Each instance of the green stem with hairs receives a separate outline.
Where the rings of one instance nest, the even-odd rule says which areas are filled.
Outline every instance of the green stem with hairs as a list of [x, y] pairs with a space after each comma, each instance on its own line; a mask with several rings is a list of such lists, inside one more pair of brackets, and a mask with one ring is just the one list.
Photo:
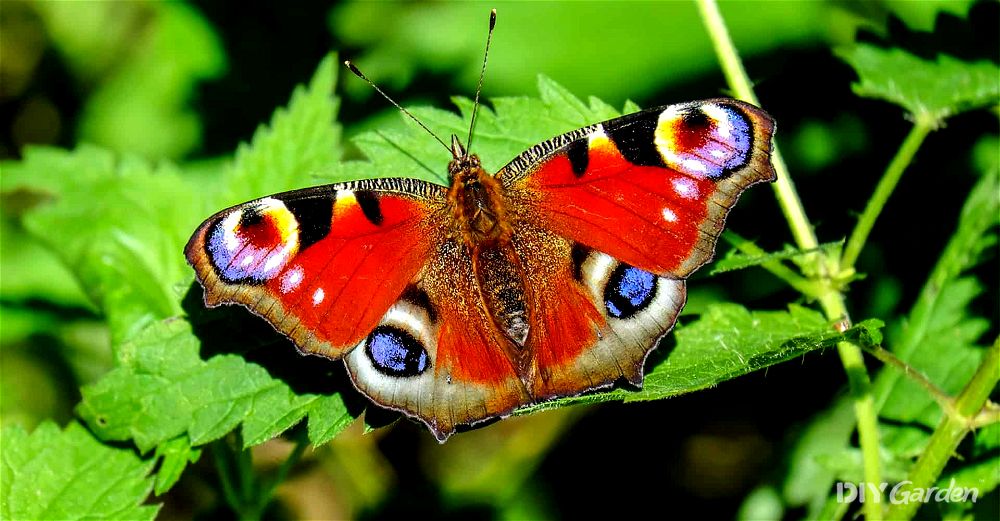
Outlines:
[[906, 169], [911, 163], [916, 153], [926, 137], [936, 126], [937, 122], [929, 117], [918, 117], [915, 123], [881, 178], [850, 236], [844, 249], [840, 264], [841, 270], [848, 270], [853, 268], [877, 219]]
[[[881, 475], [876, 411], [871, 391], [871, 382], [864, 364], [863, 353], [857, 345], [845, 341], [838, 343], [837, 350], [846, 373], [853, 401], [864, 466], [864, 479], [871, 483], [881, 483]], [[718, 8], [714, 0], [697, 0], [697, 4], [714, 45], [727, 81], [737, 97], [759, 105], [748, 77], [743, 67]], [[792, 182], [786, 165], [776, 146], [772, 153], [772, 161], [778, 178], [774, 186], [777, 198], [799, 249], [808, 250], [817, 248], [819, 243]], [[827, 318], [834, 321], [840, 321], [849, 318], [843, 296], [831, 281], [841, 273], [839, 259], [832, 259], [819, 251], [814, 258], [815, 272], [825, 284], [818, 299]], [[882, 520], [881, 497], [863, 504], [865, 516], [870, 521]]]
[[[986, 404], [990, 394], [1000, 381], [1000, 338], [998, 338], [988, 350], [977, 371], [958, 397], [952, 414], [946, 410], [940, 423], [932, 435], [926, 447], [895, 495], [901, 497], [918, 488], [926, 490], [933, 485], [962, 440], [972, 428], [975, 420]], [[893, 503], [886, 516], [890, 519], [912, 519], [921, 505], [920, 501]]]

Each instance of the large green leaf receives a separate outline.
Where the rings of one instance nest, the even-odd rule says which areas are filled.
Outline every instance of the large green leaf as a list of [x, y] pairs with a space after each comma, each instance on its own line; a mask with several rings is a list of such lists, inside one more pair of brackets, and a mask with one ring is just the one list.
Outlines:
[[857, 44], [848, 48], [841, 49], [836, 53], [855, 69], [861, 80], [852, 87], [859, 96], [883, 99], [901, 106], [918, 118], [927, 118], [939, 124], [946, 118], [962, 111], [1000, 104], [1000, 69], [993, 61], [986, 60], [967, 62], [942, 54], [932, 61], [921, 58], [898, 48], [885, 49], [868, 44]]
[[62, 431], [54, 423], [44, 423], [30, 434], [15, 426], [2, 428], [3, 449], [0, 455], [0, 519], [108, 519], [153, 520], [160, 506], [143, 504], [153, 487], [153, 479], [149, 475], [154, 462], [140, 459], [132, 449], [113, 447], [103, 444], [78, 424], [72, 423]]
[[[678, 326], [674, 334], [677, 343], [662, 360], [648, 368], [641, 390], [616, 389], [611, 391], [561, 399], [522, 409], [521, 413], [575, 403], [590, 403], [617, 400], [629, 402], [661, 399], [710, 387], [729, 379], [799, 356], [819, 348], [832, 346], [845, 337], [834, 330], [820, 313], [800, 306], [791, 306], [788, 311], [750, 311], [738, 304], [717, 304], [709, 307], [699, 320], [685, 326]], [[849, 334], [868, 344], [877, 344], [881, 341], [880, 322], [873, 320], [860, 323]], [[663, 356], [653, 353], [653, 359]]]
[[[1000, 175], [995, 171], [985, 174], [967, 198], [956, 229], [899, 333], [890, 338], [890, 345], [896, 355], [924, 374], [939, 387], [955, 396], [972, 375], [983, 355], [982, 336], [989, 328], [989, 321], [970, 312], [971, 302], [984, 290], [976, 279], [962, 274], [980, 262], [983, 252], [996, 245], [996, 228], [1000, 222]], [[942, 414], [940, 408], [920, 386], [894, 369], [888, 368], [879, 373], [874, 383], [874, 395], [884, 417], [893, 420], [899, 428], [889, 427], [883, 444], [905, 453], [919, 447], [927, 437], [927, 429], [936, 426]]]
[[148, 163], [133, 157], [118, 159], [106, 150], [85, 146], [73, 152], [49, 148], [27, 148], [23, 161], [4, 163], [3, 190], [9, 193], [14, 190], [43, 194], [47, 201], [35, 206], [23, 216], [24, 227], [57, 254], [75, 276], [88, 296], [109, 318], [114, 339], [119, 342], [151, 319], [180, 314], [180, 306], [173, 286], [189, 276], [181, 253], [189, 232], [196, 225], [203, 210], [190, 196], [191, 189], [171, 166], [165, 164], [154, 170]]
[[24, 160], [3, 163], [2, 190], [15, 200], [37, 193], [43, 201], [26, 211], [23, 218], [25, 228], [57, 254], [80, 282], [85, 292], [109, 318], [116, 346], [153, 321], [181, 314], [179, 289], [187, 285], [192, 275], [183, 257], [183, 246], [200, 221], [224, 205], [310, 183], [309, 173], [339, 158], [339, 131], [332, 123], [338, 103], [331, 95], [336, 76], [333, 55], [322, 62], [309, 88], [297, 90], [288, 109], [277, 111], [271, 126], [259, 130], [251, 147], [240, 148], [234, 165], [223, 175], [199, 178], [196, 184], [166, 162], [156, 168], [134, 157], [118, 158], [108, 151], [87, 145], [72, 152], [49, 148], [27, 148]]
[[[111, 440], [133, 440], [143, 452], [185, 434], [193, 447], [221, 438], [242, 424], [244, 444], [248, 446], [259, 444], [283, 432], [308, 415], [310, 442], [321, 445], [344, 429], [352, 419], [339, 395], [296, 394], [287, 384], [270, 376], [264, 368], [237, 355], [222, 355], [203, 360], [198, 356], [202, 341], [192, 333], [190, 324], [182, 319], [154, 323], [121, 348], [122, 358], [127, 362], [96, 383], [82, 388], [83, 400], [77, 411], [101, 438]], [[280, 346], [292, 350], [292, 345]]]

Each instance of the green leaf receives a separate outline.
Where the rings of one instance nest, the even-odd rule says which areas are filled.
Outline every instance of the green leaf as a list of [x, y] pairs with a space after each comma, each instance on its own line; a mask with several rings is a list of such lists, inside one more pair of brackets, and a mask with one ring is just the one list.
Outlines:
[[853, 85], [854, 92], [860, 96], [886, 100], [899, 105], [918, 118], [927, 118], [938, 124], [948, 117], [964, 111], [997, 104], [1000, 100], [1000, 68], [990, 61], [965, 62], [941, 53], [934, 61], [926, 60], [898, 48], [884, 49], [868, 44], [857, 44], [851, 47], [839, 49], [836, 54], [849, 63], [858, 74], [860, 81]]
[[[225, 199], [229, 203], [310, 183], [307, 172], [339, 158], [339, 131], [332, 123], [337, 104], [330, 94], [335, 80], [334, 56], [322, 62], [310, 88], [297, 90], [288, 109], [277, 112], [270, 127], [258, 131], [252, 144], [241, 149], [224, 179], [225, 195], [213, 196], [213, 190], [184, 185], [182, 177], [170, 171], [170, 191], [150, 184], [160, 180], [143, 167], [137, 167], [134, 192], [123, 193], [114, 204], [92, 208], [103, 199], [83, 188], [59, 200], [52, 220], [36, 226], [36, 234], [58, 225], [73, 233], [67, 223], [74, 217], [96, 223], [85, 237], [50, 237], [54, 247], [68, 258], [76, 258], [115, 236], [128, 245], [132, 258], [119, 255], [119, 262], [110, 263], [104, 254], [83, 267], [101, 277], [98, 284], [83, 284], [99, 297], [129, 295], [122, 290], [145, 279], [157, 282], [134, 292], [137, 296], [158, 298], [152, 303], [98, 298], [112, 320], [121, 309], [129, 311], [116, 338], [121, 365], [96, 384], [84, 388], [79, 412], [104, 439], [134, 440], [143, 452], [186, 434], [192, 447], [219, 438], [242, 424], [245, 444], [263, 443], [309, 415], [315, 442], [326, 441], [339, 432], [351, 418], [342, 402], [324, 396], [295, 394], [286, 384], [271, 377], [263, 368], [234, 355], [216, 356], [206, 361], [199, 358], [200, 342], [185, 320], [157, 321], [181, 313], [179, 288], [187, 285], [192, 276], [182, 257], [183, 245], [199, 221]], [[57, 177], [70, 175], [70, 170], [93, 174], [82, 178], [107, 192], [133, 190], [130, 177], [116, 173], [110, 153], [88, 148], [66, 161], [65, 153], [42, 151], [43, 158], [17, 165], [24, 170], [11, 178], [5, 170], [5, 184], [27, 182], [35, 189], [61, 189]], [[153, 267], [174, 271], [146, 277], [131, 270]], [[53, 180], [40, 183], [37, 170], [45, 170]], [[169, 246], [163, 246], [169, 230], [175, 234]], [[182, 219], [173, 214], [178, 207], [187, 209]], [[161, 481], [158, 490], [169, 486], [172, 476]], [[199, 198], [184, 197], [174, 192], [197, 193]], [[26, 217], [41, 220], [41, 209]], [[176, 201], [197, 201], [186, 207]], [[137, 263], [139, 256], [153, 256]]]
[[[678, 326], [673, 334], [676, 339], [676, 345], [665, 358], [648, 369], [641, 390], [616, 389], [611, 391], [561, 399], [524, 408], [519, 413], [542, 410], [573, 403], [591, 403], [616, 400], [629, 402], [661, 399], [710, 387], [729, 379], [797, 357], [815, 349], [831, 346], [845, 337], [834, 330], [819, 312], [793, 305], [786, 311], [750, 311], [736, 304], [718, 304], [710, 307], [699, 319], [690, 325]], [[857, 331], [867, 330], [867, 337], [877, 337], [878, 321], [865, 321], [855, 326], [854, 336], [861, 336]]]
[[345, 428], [353, 418], [339, 397], [295, 393], [283, 382], [272, 377], [260, 366], [235, 355], [219, 355], [204, 361], [199, 358], [200, 340], [193, 334], [189, 323], [181, 319], [154, 323], [122, 348], [124, 364], [99, 381], [82, 389], [83, 400], [77, 409], [78, 413], [103, 440], [134, 440], [142, 452], [186, 434], [192, 446], [199, 446], [222, 437], [243, 423], [244, 445], [251, 446], [264, 442], [286, 430], [308, 415], [310, 439], [314, 444], [325, 442]]
[[797, 438], [788, 454], [788, 468], [782, 484], [782, 495], [786, 504], [792, 507], [808, 506], [808, 519], [817, 519], [830, 489], [830, 483], [835, 479], [835, 472], [829, 468], [820, 464], [816, 457], [841, 451], [848, 444], [855, 425], [855, 418], [852, 401], [844, 398], [836, 399], [830, 408], [817, 414], [808, 424]]
[[88, 296], [108, 316], [115, 342], [126, 338], [146, 321], [180, 314], [180, 309], [174, 285], [191, 277], [180, 252], [203, 211], [197, 204], [183, 203], [190, 200], [191, 189], [171, 166], [165, 164], [154, 170], [148, 163], [133, 157], [116, 159], [112, 153], [95, 147], [85, 146], [71, 152], [50, 148], [28, 148], [21, 162], [4, 162], [3, 191], [9, 194], [41, 193], [48, 201], [34, 207], [22, 217], [25, 229], [55, 252], [75, 276]]
[[223, 199], [228, 204], [309, 183], [309, 171], [337, 160], [339, 131], [332, 123], [338, 102], [330, 95], [336, 75], [332, 56], [323, 61], [309, 89], [297, 89], [288, 110], [278, 110], [270, 128], [259, 129], [251, 147], [242, 147], [225, 180], [229, 196], [214, 196], [211, 185], [189, 183], [174, 166], [162, 164], [156, 169], [134, 157], [117, 158], [108, 151], [85, 145], [72, 153], [52, 148], [27, 148], [24, 161], [3, 163], [2, 190], [14, 200], [41, 193], [44, 203], [33, 206], [23, 217], [25, 228], [57, 254], [78, 280], [86, 293], [108, 317], [115, 347], [151, 322], [181, 314], [179, 289], [191, 281], [191, 271], [183, 257], [183, 247], [200, 221], [221, 207]]
[[[864, 465], [861, 450], [856, 448], [842, 448], [836, 451], [820, 453], [815, 455], [816, 462], [826, 469], [832, 471], [839, 481], [858, 483], [864, 481]], [[910, 465], [909, 461], [901, 458], [897, 458], [888, 453], [881, 453], [880, 468], [883, 478], [890, 482], [898, 482], [906, 478]]]
[[[521, 97], [503, 97], [490, 100], [494, 108], [480, 107], [471, 151], [480, 156], [487, 171], [495, 172], [526, 149], [542, 141], [573, 129], [615, 117], [621, 114], [599, 100], [593, 99], [587, 105], [547, 77], [539, 77], [538, 82], [541, 98]], [[445, 184], [448, 163], [452, 156], [415, 123], [401, 114], [396, 124], [384, 127], [377, 132], [365, 132], [352, 140], [369, 160], [345, 162], [326, 178], [331, 182], [350, 179], [388, 177], [409, 177]], [[473, 102], [457, 96], [453, 100], [462, 115], [439, 109], [423, 107], [410, 108], [411, 112], [437, 134], [444, 137], [454, 134], [464, 140], [467, 135]]]
[[803, 250], [788, 245], [780, 252], [770, 252], [763, 255], [750, 255], [742, 253], [737, 250], [730, 250], [724, 258], [717, 260], [712, 263], [711, 275], [744, 269], [764, 264], [771, 261], [776, 261], [796, 259], [808, 254], [820, 251], [832, 251], [843, 246], [843, 241], [823, 243], [815, 249]]
[[[787, 311], [749, 311], [736, 304], [721, 304], [710, 308], [698, 321], [675, 332], [677, 345], [664, 362], [652, 368], [647, 375], [641, 393], [630, 393], [626, 401], [657, 399], [712, 386], [720, 382], [788, 360], [795, 358], [815, 349], [832, 346], [843, 338], [819, 312], [792, 304]], [[855, 330], [878, 330], [878, 322], [866, 321], [855, 325]]]
[[782, 519], [784, 512], [784, 506], [782, 502], [780, 494], [772, 487], [763, 486], [755, 489], [749, 493], [741, 505], [736, 517], [737, 521], [749, 521], [778, 520]]
[[974, 439], [973, 456], [977, 457], [990, 452], [1000, 450], [1000, 421], [973, 432]]
[[345, 430], [355, 419], [344, 403], [342, 395], [338, 393], [331, 395], [321, 396], [314, 402], [313, 409], [316, 413], [310, 415], [308, 425], [308, 438], [315, 447], [326, 443]]
[[72, 422], [62, 432], [55, 424], [46, 422], [29, 434], [15, 426], [2, 428], [3, 450], [0, 454], [0, 519], [154, 519], [160, 505], [143, 505], [153, 487], [153, 478], [149, 476], [153, 463], [139, 458], [132, 450], [104, 445], [78, 424]]
[[995, 454], [991, 457], [967, 463], [956, 471], [943, 473], [936, 486], [940, 488], [961, 488], [966, 490], [975, 489], [979, 498], [994, 491], [1000, 482], [1000, 455]]
[[[946, 247], [899, 334], [892, 338], [889, 345], [897, 356], [921, 372], [945, 392], [954, 395], [965, 385], [979, 364], [984, 352], [978, 342], [990, 326], [988, 320], [970, 314], [970, 304], [982, 291], [981, 284], [973, 278], [961, 274], [977, 264], [983, 252], [996, 244], [996, 228], [1000, 221], [1000, 175], [995, 171], [982, 177], [970, 194], [962, 210], [957, 230]], [[911, 423], [932, 428], [937, 425], [942, 413], [931, 397], [918, 385], [892, 368], [884, 368], [875, 380], [873, 389], [876, 402], [881, 408], [881, 415], [903, 426], [886, 430], [889, 435], [882, 443], [898, 451], [906, 452], [918, 447], [927, 437], [926, 429], [905, 428]]]
[[338, 72], [336, 55], [330, 54], [320, 64], [309, 85], [296, 88], [286, 109], [279, 108], [274, 114], [269, 125], [259, 127], [249, 145], [242, 144], [237, 151], [234, 164], [227, 170], [224, 182], [227, 189], [222, 197], [215, 202], [222, 208], [271, 194], [316, 184], [314, 176], [324, 169], [332, 167], [339, 161], [341, 154], [340, 142], [341, 128], [335, 123], [340, 101], [333, 94]]
[[93, 308], [71, 273], [52, 252], [28, 233], [17, 222], [3, 215], [0, 219], [0, 235], [3, 239], [0, 243], [0, 280], [4, 281], [0, 289], [0, 298], [7, 302], [39, 299], [62, 306]]

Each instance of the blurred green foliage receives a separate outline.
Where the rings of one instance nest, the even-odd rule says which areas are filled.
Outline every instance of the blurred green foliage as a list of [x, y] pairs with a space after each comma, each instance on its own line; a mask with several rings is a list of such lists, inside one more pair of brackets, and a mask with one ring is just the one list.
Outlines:
[[[716, 516], [758, 519], [843, 517], [852, 513], [831, 498], [833, 482], [861, 473], [851, 403], [841, 397], [843, 370], [824, 348], [840, 338], [797, 294], [753, 265], [799, 258], [765, 189], [746, 194], [730, 225], [774, 254], [759, 258], [730, 252], [712, 277], [696, 276], [682, 325], [651, 362], [650, 379], [641, 394], [624, 389], [544, 405], [555, 410], [515, 418], [459, 435], [442, 447], [408, 422], [369, 409], [363, 425], [352, 421], [365, 407], [338, 371], [297, 356], [286, 342], [241, 313], [205, 313], [180, 250], [199, 221], [220, 208], [269, 193], [348, 178], [402, 176], [445, 182], [441, 148], [350, 75], [340, 80], [328, 51], [340, 51], [406, 106], [415, 101], [439, 107], [413, 110], [436, 132], [465, 134], [491, 6], [499, 13], [474, 147], [493, 171], [530, 144], [577, 126], [650, 105], [726, 93], [711, 44], [694, 5], [685, 2], [301, 3], [281, 9], [247, 5], [237, 12], [217, 2], [8, 2], [0, 10], [0, 154], [0, 376], [0, 419], [4, 425], [0, 517], [150, 517], [183, 518], [219, 512], [256, 496], [266, 518], [451, 515], [516, 519], [639, 514], [650, 501]], [[856, 98], [853, 93], [896, 103], [912, 118], [927, 116], [949, 125], [928, 140], [870, 238], [848, 297], [855, 319], [872, 318], [887, 322], [887, 346], [951, 395], [960, 391], [998, 331], [996, 222], [999, 160], [996, 8], [964, 1], [782, 2], [722, 2], [722, 11], [766, 107], [778, 120], [778, 137], [827, 251], [837, 249], [908, 126], [899, 107]], [[904, 477], [942, 413], [920, 386], [889, 368], [875, 376], [887, 478]], [[923, 516], [988, 518], [997, 497], [1000, 426], [979, 430], [939, 478], [993, 491], [971, 510], [956, 505], [924, 508]], [[563, 407], [569, 403], [660, 398], [709, 386], [792, 357], [800, 359], [685, 398], [614, 407]], [[289, 457], [271, 438], [285, 436], [322, 445], [293, 474], [262, 462]], [[877, 344], [879, 321], [859, 321], [854, 338]], [[254, 462], [219, 457], [219, 451], [253, 446]], [[656, 469], [659, 481], [635, 480], [636, 464]], [[721, 438], [723, 450], [689, 452]], [[207, 459], [199, 447], [219, 438]], [[52, 476], [76, 476], [68, 485]]]

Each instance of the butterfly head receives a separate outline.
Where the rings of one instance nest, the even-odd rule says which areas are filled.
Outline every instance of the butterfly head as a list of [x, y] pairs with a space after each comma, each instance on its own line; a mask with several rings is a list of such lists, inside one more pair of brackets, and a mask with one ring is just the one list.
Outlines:
[[449, 178], [452, 182], [458, 177], [462, 176], [469, 177], [479, 177], [478, 171], [482, 169], [479, 157], [474, 154], [469, 154], [466, 149], [462, 144], [457, 135], [452, 135], [452, 141], [450, 149], [454, 158], [448, 164]]

